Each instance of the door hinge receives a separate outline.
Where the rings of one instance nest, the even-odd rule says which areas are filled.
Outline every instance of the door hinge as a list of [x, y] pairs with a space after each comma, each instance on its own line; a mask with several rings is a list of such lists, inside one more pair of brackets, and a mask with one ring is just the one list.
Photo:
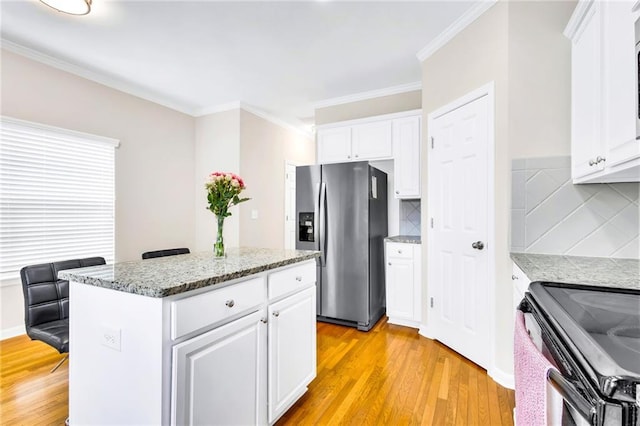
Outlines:
[[434, 137], [431, 137], [431, 148], [434, 149]]
[[434, 220], [432, 217], [430, 220], [430, 224], [431, 228], [434, 228]]
[[432, 296], [430, 299], [430, 307], [433, 308], [434, 306], [434, 299]]

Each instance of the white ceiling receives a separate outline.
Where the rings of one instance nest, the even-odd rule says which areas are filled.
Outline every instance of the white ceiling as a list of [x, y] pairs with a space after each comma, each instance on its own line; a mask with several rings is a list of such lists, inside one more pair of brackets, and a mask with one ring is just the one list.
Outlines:
[[94, 0], [91, 14], [79, 17], [56, 12], [36, 0], [0, 0], [1, 38], [15, 50], [22, 47], [63, 61], [69, 68], [93, 79], [195, 116], [202, 115], [238, 101], [293, 124], [312, 123], [315, 104], [323, 100], [420, 82], [421, 70], [416, 54], [474, 5], [476, 1], [295, 1], [283, 2], [261, 1], [122, 1]]

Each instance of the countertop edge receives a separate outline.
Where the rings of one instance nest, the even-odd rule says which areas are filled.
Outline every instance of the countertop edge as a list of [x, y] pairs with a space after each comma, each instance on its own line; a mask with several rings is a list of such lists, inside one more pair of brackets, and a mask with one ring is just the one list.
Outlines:
[[219, 275], [187, 283], [177, 285], [170, 288], [153, 288], [138, 284], [127, 284], [116, 281], [108, 280], [75, 274], [70, 270], [63, 270], [58, 273], [58, 277], [62, 279], [102, 288], [109, 289], [126, 293], [155, 298], [162, 298], [179, 294], [186, 292], [211, 286], [282, 267], [315, 259], [320, 256], [320, 252], [314, 252], [296, 257], [267, 263], [262, 265], [254, 266], [234, 272]]

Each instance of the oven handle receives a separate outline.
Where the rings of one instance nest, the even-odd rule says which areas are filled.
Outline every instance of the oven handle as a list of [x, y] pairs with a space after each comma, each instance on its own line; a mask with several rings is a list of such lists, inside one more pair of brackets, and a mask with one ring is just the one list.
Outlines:
[[550, 369], [548, 372], [548, 381], [558, 392], [562, 397], [569, 404], [590, 424], [592, 424], [592, 420], [595, 413], [595, 409], [577, 390], [573, 383], [562, 376], [560, 372], [554, 369]]

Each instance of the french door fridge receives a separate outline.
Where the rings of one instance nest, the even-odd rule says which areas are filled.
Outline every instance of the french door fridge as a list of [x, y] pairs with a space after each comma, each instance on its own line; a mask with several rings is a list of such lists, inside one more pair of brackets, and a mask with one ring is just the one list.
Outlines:
[[304, 250], [318, 250], [322, 253], [317, 264], [317, 310], [318, 320], [356, 327], [364, 332], [370, 330], [385, 312], [384, 251], [383, 239], [387, 236], [387, 175], [366, 162], [347, 163], [307, 166], [301, 166], [296, 168], [296, 248]]

